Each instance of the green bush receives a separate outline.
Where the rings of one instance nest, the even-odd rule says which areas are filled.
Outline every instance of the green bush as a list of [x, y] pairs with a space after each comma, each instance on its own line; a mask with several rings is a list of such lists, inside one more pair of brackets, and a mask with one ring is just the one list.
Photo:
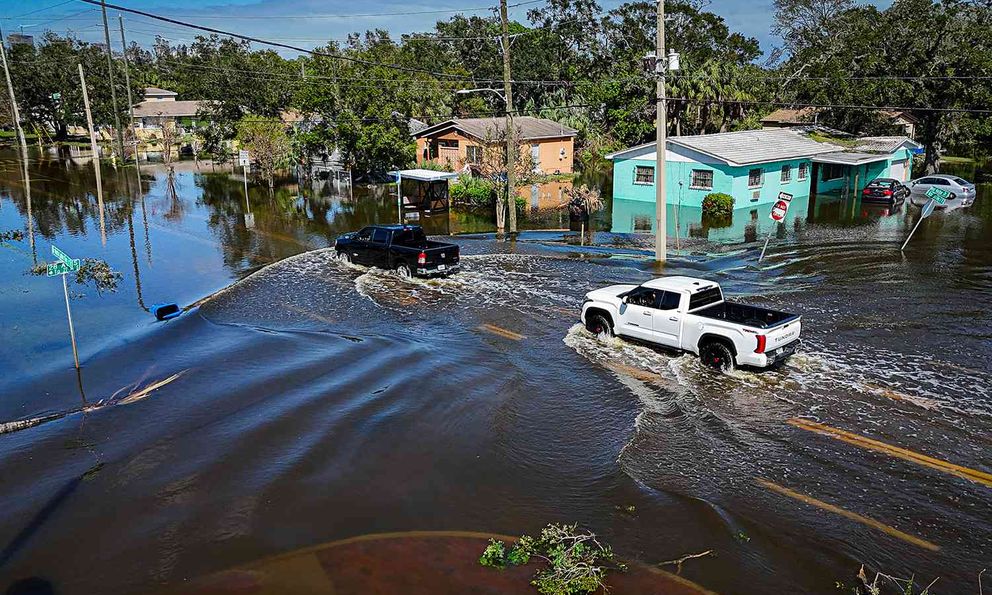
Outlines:
[[726, 218], [732, 216], [735, 201], [733, 197], [724, 193], [710, 193], [703, 198], [702, 205], [702, 215], [717, 218]]
[[479, 178], [474, 178], [468, 175], [464, 175], [459, 177], [457, 181], [450, 186], [450, 196], [453, 203], [467, 206], [475, 208], [491, 208], [495, 203], [495, 186], [491, 181]]

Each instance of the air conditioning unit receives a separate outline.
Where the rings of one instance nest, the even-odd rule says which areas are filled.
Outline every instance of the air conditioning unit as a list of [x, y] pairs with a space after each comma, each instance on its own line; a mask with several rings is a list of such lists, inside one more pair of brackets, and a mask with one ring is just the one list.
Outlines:
[[759, 200], [760, 196], [760, 190], [753, 190], [752, 193], [751, 198], [751, 202], [756, 202]]

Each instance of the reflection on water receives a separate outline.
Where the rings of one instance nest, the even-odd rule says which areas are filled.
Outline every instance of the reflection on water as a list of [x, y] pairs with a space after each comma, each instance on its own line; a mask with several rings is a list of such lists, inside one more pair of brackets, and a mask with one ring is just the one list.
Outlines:
[[[391, 272], [344, 265], [325, 249], [339, 232], [396, 218], [393, 188], [282, 184], [273, 192], [252, 186], [246, 205], [240, 176], [182, 162], [173, 181], [149, 165], [139, 191], [132, 170], [103, 169], [107, 243], [102, 245], [90, 166], [38, 156], [31, 165], [32, 199], [39, 259], [55, 244], [72, 255], [104, 258], [125, 275], [119, 293], [101, 297], [80, 286], [73, 310], [84, 363], [80, 377], [72, 367], [60, 289], [53, 280], [23, 274], [33, 260], [25, 241], [0, 250], [4, 339], [0, 346], [0, 422], [0, 501], [0, 590], [34, 576], [64, 594], [182, 591], [190, 580], [291, 550], [370, 533], [454, 529], [516, 534], [534, 531], [550, 520], [582, 522], [624, 554], [651, 564], [711, 548], [720, 555], [687, 563], [683, 574], [717, 592], [824, 593], [854, 576], [861, 563], [902, 576], [939, 577], [947, 592], [970, 592], [992, 546], [988, 484], [977, 481], [992, 464], [988, 437], [992, 431], [992, 314], [985, 304], [992, 287], [992, 205], [986, 180], [974, 208], [934, 214], [902, 255], [898, 245], [918, 211], [908, 206], [892, 211], [840, 200], [797, 201], [785, 226], [771, 226], [765, 211], [740, 210], [730, 222], [708, 222], [680, 212], [676, 228], [701, 248], [669, 259], [666, 272], [717, 279], [731, 296], [805, 316], [802, 351], [779, 370], [714, 375], [689, 356], [592, 336], [575, 321], [589, 288], [650, 279], [657, 271], [629, 251], [590, 250], [529, 240], [561, 238], [561, 233], [525, 234], [515, 243], [457, 236], [465, 270], [449, 279], [406, 280]], [[26, 200], [16, 159], [0, 158], [0, 229], [26, 226]], [[423, 214], [429, 230], [481, 229], [490, 223], [483, 215]], [[188, 304], [224, 288], [201, 306], [168, 323], [157, 323], [143, 308], [162, 300]], [[593, 223], [599, 229], [631, 225], [640, 214], [619, 204]], [[782, 238], [760, 265], [752, 242], [771, 232]], [[871, 526], [808, 503], [828, 504], [879, 523]], [[932, 552], [897, 536], [908, 534], [940, 547]]]

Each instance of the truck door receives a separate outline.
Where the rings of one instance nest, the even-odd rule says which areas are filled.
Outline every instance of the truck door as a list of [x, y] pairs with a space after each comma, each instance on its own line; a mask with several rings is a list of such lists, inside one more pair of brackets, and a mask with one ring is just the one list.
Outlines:
[[374, 228], [369, 250], [369, 265], [383, 269], [391, 269], [389, 260], [388, 247], [390, 232], [389, 230], [380, 228]]
[[619, 334], [648, 341], [654, 341], [653, 334], [653, 318], [656, 311], [655, 306], [660, 291], [647, 288], [639, 287], [630, 292], [623, 300], [620, 307], [618, 330]]
[[366, 227], [359, 231], [353, 239], [350, 250], [352, 254], [353, 263], [369, 266], [369, 251], [372, 235], [372, 227]]
[[653, 325], [654, 342], [671, 347], [681, 348], [680, 341], [681, 315], [678, 309], [682, 297], [680, 293], [669, 291], [657, 291], [655, 310], [652, 317]]

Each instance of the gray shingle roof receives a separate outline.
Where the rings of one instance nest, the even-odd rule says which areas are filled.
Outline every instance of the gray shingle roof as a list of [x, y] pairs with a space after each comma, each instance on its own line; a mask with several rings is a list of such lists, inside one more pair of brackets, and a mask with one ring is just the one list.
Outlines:
[[[499, 136], [505, 130], [506, 118], [454, 118], [426, 128], [415, 133], [415, 137], [427, 136], [448, 128], [455, 128], [467, 135], [480, 139]], [[527, 116], [517, 116], [513, 120], [515, 126], [518, 130], [520, 140], [532, 140], [548, 138], [575, 137], [579, 131], [551, 120]]]
[[855, 150], [867, 152], [892, 153], [905, 143], [909, 142], [915, 149], [921, 146], [905, 136], [881, 136], [879, 137], [866, 137], [858, 138]]
[[172, 91], [159, 88], [155, 87], [148, 87], [143, 90], [146, 96], [150, 95], [161, 96], [176, 96], [179, 94]]
[[764, 129], [702, 135], [670, 137], [670, 142], [719, 159], [733, 165], [745, 165], [808, 157], [818, 154], [842, 150], [838, 147], [815, 141], [803, 135], [788, 129]]
[[134, 115], [136, 118], [145, 117], [162, 116], [167, 117], [184, 117], [195, 116], [201, 107], [208, 107], [210, 102], [206, 101], [188, 100], [186, 101], [144, 101], [138, 104], [134, 108]]

